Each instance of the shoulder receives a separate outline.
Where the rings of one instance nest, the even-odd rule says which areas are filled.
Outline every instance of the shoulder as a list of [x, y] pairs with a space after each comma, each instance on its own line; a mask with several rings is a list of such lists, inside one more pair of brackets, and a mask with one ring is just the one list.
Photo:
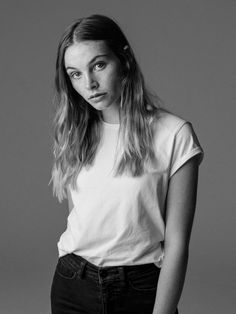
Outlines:
[[166, 110], [161, 109], [159, 113], [159, 117], [155, 121], [154, 144], [155, 149], [160, 156], [163, 156], [163, 160], [169, 160], [170, 176], [182, 165], [189, 159], [195, 155], [201, 154], [201, 158], [199, 160], [199, 165], [203, 158], [204, 152], [198, 139], [191, 122], [178, 115], [177, 115]]
[[160, 108], [158, 114], [156, 122], [158, 128], [159, 126], [160, 130], [161, 128], [167, 132], [173, 133], [174, 132], [178, 130], [183, 125], [188, 121], [179, 115], [178, 115], [163, 108]]
[[155, 121], [155, 128], [160, 132], [166, 133], [168, 135], [172, 135], [176, 133], [182, 126], [188, 122], [189, 123], [188, 121], [179, 115], [178, 115], [163, 108], [160, 108], [158, 112], [158, 114]]

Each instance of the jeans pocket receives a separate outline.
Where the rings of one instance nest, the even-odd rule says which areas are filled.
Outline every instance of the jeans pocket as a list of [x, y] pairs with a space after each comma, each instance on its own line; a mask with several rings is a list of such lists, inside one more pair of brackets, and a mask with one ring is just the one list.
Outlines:
[[65, 279], [71, 280], [77, 277], [78, 271], [78, 269], [76, 269], [67, 261], [66, 256], [64, 256], [59, 258], [56, 268], [56, 273], [61, 277]]
[[128, 280], [129, 284], [134, 290], [143, 291], [155, 291], [157, 288], [158, 281], [160, 270], [160, 269], [156, 267], [154, 263], [148, 266], [145, 270], [140, 271], [138, 270], [129, 274], [128, 275]]

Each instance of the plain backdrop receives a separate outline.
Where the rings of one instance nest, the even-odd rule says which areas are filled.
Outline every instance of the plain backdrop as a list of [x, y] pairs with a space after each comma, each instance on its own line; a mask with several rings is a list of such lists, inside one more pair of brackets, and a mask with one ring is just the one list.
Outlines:
[[236, 47], [235, 37], [236, 21], [236, 2], [228, 0], [202, 0], [118, 1], [104, 0], [98, 1], [62, 0], [43, 1], [23, 0], [19, 1], [5, 0], [0, 3], [0, 23], [1, 47], [0, 51], [1, 101], [0, 128], [1, 158], [0, 264], [0, 314], [50, 314], [49, 292], [52, 278], [58, 255], [56, 244], [61, 234], [65, 229], [68, 210], [66, 201], [60, 204], [52, 195], [52, 185], [48, 186], [51, 174], [52, 158], [52, 128], [53, 108], [52, 103], [56, 52], [59, 39], [64, 30], [74, 19], [96, 13], [105, 14], [115, 19], [124, 31], [135, 52], [148, 86], [164, 100], [168, 109], [192, 122], [193, 126], [205, 153], [204, 159], [200, 167], [197, 206], [190, 246], [190, 256], [186, 279], [179, 306], [180, 314], [206, 314], [235, 313], [236, 303], [235, 298], [236, 292], [235, 223], [236, 219], [235, 192], [236, 181], [235, 170], [235, 117], [236, 113], [235, 94], [236, 69], [235, 65]]

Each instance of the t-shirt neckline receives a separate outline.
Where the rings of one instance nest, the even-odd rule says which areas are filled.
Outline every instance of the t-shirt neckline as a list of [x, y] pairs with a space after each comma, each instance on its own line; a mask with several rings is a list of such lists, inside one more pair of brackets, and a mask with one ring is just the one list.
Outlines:
[[113, 129], [117, 129], [115, 130], [119, 129], [120, 125], [120, 123], [110, 123], [106, 122], [103, 120], [102, 119], [102, 124], [103, 124], [105, 128]]

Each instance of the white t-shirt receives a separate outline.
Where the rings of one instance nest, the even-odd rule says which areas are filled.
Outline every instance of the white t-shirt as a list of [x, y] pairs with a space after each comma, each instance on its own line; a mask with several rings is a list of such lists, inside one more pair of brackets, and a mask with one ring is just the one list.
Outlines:
[[160, 109], [160, 115], [155, 127], [155, 139], [154, 143], [156, 159], [141, 177], [133, 177], [127, 174], [120, 177], [113, 177], [112, 169], [115, 159], [119, 128], [119, 124], [111, 124], [103, 122], [103, 133], [100, 145], [97, 152], [94, 164], [90, 169], [82, 169], [77, 178], [77, 191], [72, 189], [69, 185], [74, 206], [67, 219], [67, 226], [58, 243], [59, 257], [69, 253], [73, 253], [82, 256], [90, 262], [98, 266], [136, 265], [140, 264], [154, 263], [161, 268], [164, 252], [162, 244], [165, 228], [164, 219], [165, 203], [169, 179], [186, 161], [195, 155], [200, 154], [199, 165], [203, 158], [204, 154], [191, 123], [171, 113]]

